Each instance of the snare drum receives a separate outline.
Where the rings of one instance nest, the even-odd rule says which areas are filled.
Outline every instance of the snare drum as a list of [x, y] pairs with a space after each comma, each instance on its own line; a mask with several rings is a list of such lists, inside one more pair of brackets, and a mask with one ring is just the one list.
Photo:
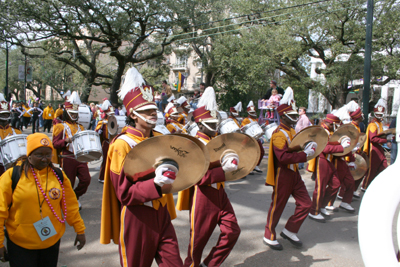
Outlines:
[[99, 135], [96, 131], [82, 131], [75, 134], [71, 139], [75, 157], [76, 160], [80, 162], [89, 162], [101, 159], [102, 153], [102, 148]]
[[126, 116], [113, 115], [109, 117], [108, 122], [108, 131], [110, 135], [115, 135], [121, 133], [122, 129], [126, 126]]
[[273, 123], [268, 125], [264, 128], [265, 132], [265, 133], [267, 140], [270, 140], [274, 131], [275, 131], [278, 126], [278, 124], [277, 123]]
[[162, 125], [156, 125], [156, 126], [153, 130], [164, 135], [170, 134], [170, 132], [166, 126]]
[[188, 128], [187, 132], [192, 136], [196, 136], [197, 130], [198, 132], [199, 128], [197, 124], [198, 123], [192, 123]]
[[239, 127], [233, 119], [229, 118], [221, 122], [219, 126], [219, 130], [220, 134], [232, 133], [236, 132], [240, 132], [240, 128]]
[[82, 125], [85, 129], [89, 129], [91, 121], [91, 115], [90, 108], [86, 105], [80, 105], [78, 109], [79, 115], [78, 119], [78, 123]]
[[242, 132], [256, 139], [257, 140], [264, 135], [264, 132], [261, 127], [257, 122], [254, 121], [249, 124], [245, 125], [242, 129]]
[[218, 111], [219, 115], [220, 115], [221, 121], [223, 121], [227, 119], [228, 118], [228, 114], [226, 112], [222, 111]]
[[26, 155], [27, 151], [27, 135], [21, 134], [17, 134], [19, 135], [14, 135], [6, 137], [5, 139], [0, 142], [1, 153], [0, 158], [2, 158], [2, 161], [5, 167], [6, 168], [10, 167], [10, 165], [14, 163], [19, 157]]

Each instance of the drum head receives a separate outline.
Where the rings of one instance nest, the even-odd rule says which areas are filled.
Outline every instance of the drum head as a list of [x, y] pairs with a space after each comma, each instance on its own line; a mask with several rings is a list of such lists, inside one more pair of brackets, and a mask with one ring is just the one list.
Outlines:
[[86, 163], [98, 160], [102, 157], [102, 152], [97, 151], [93, 150], [94, 151], [86, 151], [81, 153], [77, 153], [76, 156], [76, 160], [83, 163]]
[[245, 134], [239, 133], [228, 133], [216, 137], [209, 142], [206, 146], [210, 154], [210, 162], [220, 161], [221, 157], [226, 150], [232, 150], [239, 155], [239, 165], [237, 170], [232, 172], [225, 173], [226, 181], [232, 181], [240, 179], [244, 177], [250, 173], [258, 163], [260, 156], [260, 148], [257, 141], [253, 138]]
[[114, 116], [109, 116], [108, 121], [108, 130], [111, 136], [112, 135], [116, 135], [118, 132], [118, 122], [116, 117]]
[[186, 138], [173, 134], [175, 135], [165, 135], [153, 137], [141, 142], [131, 149], [125, 159], [124, 170], [128, 178], [139, 172], [144, 172], [151, 168], [154, 168], [157, 163], [165, 159], [169, 159], [175, 161], [179, 167], [179, 171], [173, 184], [163, 186], [163, 193], [174, 193], [188, 188], [200, 181], [207, 171], [209, 166], [209, 162], [203, 152], [203, 149], [187, 137]]

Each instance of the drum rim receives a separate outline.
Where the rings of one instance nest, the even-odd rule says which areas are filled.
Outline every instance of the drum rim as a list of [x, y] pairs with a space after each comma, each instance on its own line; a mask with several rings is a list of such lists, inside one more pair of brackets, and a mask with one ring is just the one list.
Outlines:
[[237, 125], [232, 118], [228, 118], [222, 121], [221, 122], [219, 126], [220, 128], [224, 125], [229, 121], [231, 121]]
[[77, 137], [82, 135], [85, 134], [93, 133], [95, 135], [99, 136], [99, 135], [96, 131], [90, 130], [83, 130], [85, 131], [81, 131], [74, 134], [71, 139], [72, 139], [73, 142], [76, 138]]
[[243, 130], [245, 131], [247, 129], [251, 126], [256, 124], [261, 127], [258, 123], [258, 122], [253, 121], [251, 122], [250, 123], [245, 125], [244, 127], [243, 125]]

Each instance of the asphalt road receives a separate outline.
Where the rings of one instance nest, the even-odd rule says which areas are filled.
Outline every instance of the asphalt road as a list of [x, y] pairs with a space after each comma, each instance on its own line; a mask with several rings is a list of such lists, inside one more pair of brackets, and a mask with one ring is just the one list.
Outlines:
[[[307, 218], [304, 223], [298, 235], [304, 244], [302, 248], [298, 249], [279, 236], [278, 240], [284, 247], [284, 251], [275, 251], [264, 245], [262, 241], [268, 210], [271, 203], [272, 188], [264, 185], [267, 166], [267, 159], [263, 159], [261, 167], [263, 174], [248, 175], [246, 179], [227, 183], [225, 189], [231, 201], [241, 228], [241, 234], [237, 243], [233, 250], [222, 266], [228, 267], [233, 266], [269, 267], [278, 266], [313, 266], [318, 267], [331, 266], [364, 266], [358, 244], [357, 229], [358, 211], [360, 200], [353, 201], [352, 205], [356, 209], [356, 213], [351, 214], [341, 210], [325, 223], [319, 223]], [[96, 167], [101, 166], [99, 162], [95, 164], [89, 164], [89, 169], [92, 176], [92, 181], [87, 193], [80, 199], [83, 206], [81, 214], [87, 228], [86, 233], [87, 242], [84, 248], [79, 252], [73, 245], [75, 234], [72, 227], [68, 227], [61, 243], [58, 266], [78, 267], [83, 266], [120, 266], [118, 251], [118, 246], [113, 244], [101, 245], [99, 241], [102, 190], [103, 186], [97, 181], [99, 172]], [[173, 221], [178, 238], [181, 256], [184, 261], [186, 256], [189, 238], [188, 211], [177, 211], [178, 218]], [[288, 218], [293, 214], [295, 206], [294, 199], [290, 198], [285, 210], [277, 227], [278, 235], [283, 228]], [[205, 258], [217, 240], [219, 232], [218, 226], [204, 250], [203, 257]], [[302, 169], [301, 173], [311, 196], [314, 188], [314, 182], [310, 179], [310, 175]], [[340, 200], [336, 200], [335, 206], [340, 205]], [[0, 264], [0, 266], [8, 266], [8, 264]], [[154, 262], [152, 266], [158, 266]]]

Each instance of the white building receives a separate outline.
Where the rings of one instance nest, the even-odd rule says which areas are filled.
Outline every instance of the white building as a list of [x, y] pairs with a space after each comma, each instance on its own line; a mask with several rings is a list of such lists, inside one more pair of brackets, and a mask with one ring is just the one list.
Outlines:
[[[375, 93], [376, 94], [385, 100], [387, 104], [386, 115], [391, 116], [395, 116], [399, 108], [400, 102], [400, 81], [396, 80], [390, 82], [383, 86], [376, 85], [372, 85]], [[315, 92], [311, 89], [309, 91], [309, 96], [308, 107], [307, 112], [314, 113], [322, 113], [325, 109], [329, 112], [333, 109], [327, 100], [322, 94]], [[321, 59], [311, 58], [311, 70], [310, 77], [314, 80], [319, 81], [323, 83], [325, 80], [324, 74], [317, 74], [315, 71], [316, 68], [324, 68], [325, 66]], [[349, 101], [354, 100], [360, 104], [362, 103], [362, 96], [363, 90], [361, 89], [356, 92], [349, 93], [347, 96], [346, 102], [351, 102]], [[361, 85], [363, 82], [362, 78], [358, 80], [353, 80], [348, 86], [354, 86]], [[343, 57], [338, 60], [347, 60], [347, 58]]]

